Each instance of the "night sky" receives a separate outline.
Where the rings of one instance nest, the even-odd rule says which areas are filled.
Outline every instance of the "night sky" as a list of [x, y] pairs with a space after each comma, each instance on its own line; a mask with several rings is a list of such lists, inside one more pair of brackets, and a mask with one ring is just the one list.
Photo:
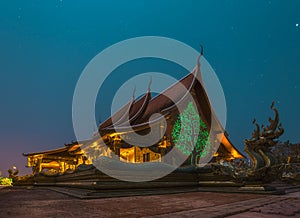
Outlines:
[[[75, 139], [72, 124], [72, 98], [76, 83], [83, 69], [93, 57], [107, 47], [122, 40], [133, 37], [151, 35], [170, 37], [181, 41], [198, 50], [201, 43], [205, 48], [205, 57], [214, 69], [223, 87], [227, 103], [227, 130], [233, 143], [243, 151], [243, 140], [250, 137], [253, 129], [252, 121], [255, 116], [259, 123], [267, 123], [268, 117], [274, 115], [269, 107], [274, 99], [281, 116], [281, 121], [286, 132], [281, 138], [282, 141], [300, 142], [299, 129], [299, 119], [300, 103], [299, 99], [300, 81], [300, 1], [266, 1], [262, 0], [244, 1], [220, 1], [214, 0], [196, 1], [113, 1], [106, 3], [99, 1], [57, 0], [47, 1], [1, 1], [0, 12], [0, 105], [0, 170], [4, 173], [15, 164], [24, 173], [31, 172], [24, 168], [26, 160], [21, 153], [59, 148]], [[160, 70], [178, 78], [185, 76], [187, 72], [174, 65], [153, 60], [143, 60], [138, 63], [128, 65], [118, 70], [108, 79], [98, 95], [96, 119], [102, 121], [109, 116], [111, 99], [118, 86], [132, 73], [141, 73], [145, 70]]]

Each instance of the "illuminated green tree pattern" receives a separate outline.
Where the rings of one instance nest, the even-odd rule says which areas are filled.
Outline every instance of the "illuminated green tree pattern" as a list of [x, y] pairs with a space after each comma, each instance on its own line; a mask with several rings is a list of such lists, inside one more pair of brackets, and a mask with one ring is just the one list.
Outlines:
[[[209, 134], [207, 130], [206, 124], [204, 123], [199, 115], [196, 111], [194, 106], [192, 102], [190, 102], [187, 107], [178, 117], [176, 121], [172, 130], [172, 136], [175, 147], [179, 149], [183, 154], [187, 155], [191, 155], [190, 159], [191, 161], [191, 165], [196, 165], [201, 157], [205, 157], [209, 150], [210, 145]], [[182, 132], [180, 131], [182, 127]]]

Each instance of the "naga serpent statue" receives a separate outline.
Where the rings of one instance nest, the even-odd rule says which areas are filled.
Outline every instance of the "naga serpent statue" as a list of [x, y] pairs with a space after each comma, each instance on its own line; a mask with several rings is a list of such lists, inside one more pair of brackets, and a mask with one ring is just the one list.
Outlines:
[[253, 123], [256, 127], [252, 135], [251, 139], [245, 139], [244, 142], [246, 146], [244, 150], [248, 154], [251, 159], [251, 167], [249, 170], [249, 175], [254, 174], [264, 169], [272, 168], [277, 163], [271, 149], [274, 146], [278, 143], [278, 138], [284, 133], [284, 129], [282, 127], [281, 123], [279, 123], [279, 115], [278, 111], [275, 107], [272, 101], [271, 108], [275, 113], [275, 119], [269, 118], [269, 125], [264, 128], [264, 125], [261, 126], [262, 130], [260, 133], [260, 128], [255, 119], [254, 119]]

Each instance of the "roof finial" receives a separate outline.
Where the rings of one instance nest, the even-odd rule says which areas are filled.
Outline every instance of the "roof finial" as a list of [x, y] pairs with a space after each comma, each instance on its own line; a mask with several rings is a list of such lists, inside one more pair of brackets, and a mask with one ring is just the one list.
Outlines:
[[274, 109], [274, 106], [275, 102], [273, 100], [272, 103], [270, 107], [272, 109]]
[[203, 47], [200, 43], [200, 53], [197, 60], [197, 65], [199, 68], [200, 64], [200, 59], [203, 55], [204, 51]]
[[133, 101], [135, 99], [136, 87], [136, 85], [134, 85], [134, 87], [132, 97]]
[[148, 86], [148, 92], [150, 92], [150, 88], [152, 81], [152, 76], [150, 76], [150, 80]]

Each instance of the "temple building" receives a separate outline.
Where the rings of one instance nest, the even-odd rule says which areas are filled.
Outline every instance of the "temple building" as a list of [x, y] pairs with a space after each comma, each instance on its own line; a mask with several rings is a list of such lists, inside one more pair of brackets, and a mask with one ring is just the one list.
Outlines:
[[23, 155], [27, 157], [28, 161], [27, 167], [31, 167], [34, 174], [38, 173], [45, 169], [50, 170], [54, 172], [58, 172], [62, 173], [69, 169], [70, 170], [74, 170], [80, 165], [84, 163], [91, 164], [91, 162], [83, 155], [83, 151], [80, 148], [81, 144], [77, 142], [73, 142], [69, 144], [65, 144], [64, 147], [52, 150], [32, 153], [24, 153]]
[[[135, 163], [152, 162], [154, 161], [161, 162], [163, 158], [171, 149], [176, 148], [179, 153], [191, 155], [183, 165], [197, 165], [201, 158], [212, 157], [209, 162], [218, 162], [222, 160], [227, 161], [244, 158], [243, 154], [238, 151], [229, 139], [228, 135], [220, 123], [210, 104], [202, 79], [200, 69], [200, 62], [198, 58], [198, 62], [193, 71], [161, 93], [154, 97], [151, 94], [150, 84], [146, 93], [138, 99], [133, 98], [118, 111], [99, 125], [98, 134], [96, 134], [89, 140], [82, 142], [77, 142], [66, 145], [62, 148], [48, 151], [24, 154], [28, 159], [28, 167], [32, 167], [34, 173], [38, 173], [45, 169], [55, 170], [62, 173], [69, 169], [73, 170], [82, 163], [91, 164], [100, 156], [115, 157], [124, 162]], [[135, 140], [133, 134], [146, 135], [150, 132], [159, 136], [159, 141], [150, 146], [144, 146], [148, 144], [147, 140]], [[178, 134], [182, 126], [188, 129], [190, 137], [183, 138]], [[184, 106], [186, 109], [180, 114], [178, 110], [178, 106]], [[217, 150], [213, 150], [212, 146], [216, 141], [219, 145]], [[196, 144], [195, 148], [188, 145], [191, 141]], [[188, 96], [187, 91], [192, 96], [193, 102]], [[193, 138], [194, 132], [197, 132], [197, 138]], [[152, 114], [161, 114], [153, 118]], [[170, 163], [177, 160], [165, 160]], [[187, 90], [183, 92], [182, 86]]]

